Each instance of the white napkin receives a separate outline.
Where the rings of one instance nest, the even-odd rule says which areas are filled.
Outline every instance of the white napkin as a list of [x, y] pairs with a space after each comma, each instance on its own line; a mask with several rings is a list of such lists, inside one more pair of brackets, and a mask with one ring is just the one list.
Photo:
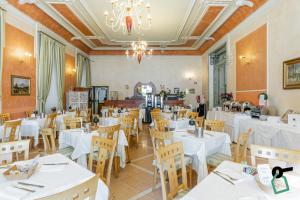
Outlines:
[[8, 187], [1, 188], [0, 191], [0, 199], [3, 200], [17, 200], [22, 199], [31, 193], [20, 189], [15, 188], [11, 186], [6, 186]]

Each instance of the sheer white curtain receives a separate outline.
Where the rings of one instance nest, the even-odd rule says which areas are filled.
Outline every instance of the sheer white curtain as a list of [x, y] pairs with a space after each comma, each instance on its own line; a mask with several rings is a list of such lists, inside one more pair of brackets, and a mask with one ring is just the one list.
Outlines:
[[58, 97], [57, 82], [57, 71], [55, 66], [52, 66], [52, 74], [50, 88], [49, 92], [45, 105], [45, 112], [47, 113], [51, 113], [51, 108], [53, 107], [57, 107], [58, 105], [58, 101], [59, 101]]

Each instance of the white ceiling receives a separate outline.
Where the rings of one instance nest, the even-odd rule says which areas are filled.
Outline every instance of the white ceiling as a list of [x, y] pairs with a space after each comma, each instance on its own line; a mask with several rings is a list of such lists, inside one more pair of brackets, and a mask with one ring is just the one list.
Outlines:
[[[155, 45], [167, 46], [167, 49], [173, 50], [177, 49], [186, 50], [195, 50], [237, 9], [234, 0], [147, 0], [143, 1], [151, 3], [152, 28], [144, 31], [141, 39], [148, 41], [150, 44]], [[68, 23], [72, 33], [76, 35], [76, 39], [80, 39], [93, 49], [97, 50], [118, 49], [122, 49], [122, 47], [97, 47], [90, 41], [75, 27], [50, 5], [54, 2], [65, 3], [90, 30], [100, 39], [102, 43], [110, 45], [120, 45], [125, 46], [129, 44], [129, 41], [137, 40], [137, 35], [133, 33], [130, 37], [126, 34], [124, 35], [121, 30], [118, 32], [113, 32], [110, 27], [106, 26], [105, 23], [104, 11], [111, 12], [111, 5], [110, 0], [71, 0], [67, 1], [61, 0], [43, 0], [36, 3], [37, 5], [55, 19], [64, 23]], [[202, 18], [209, 6], [213, 6], [216, 5], [223, 5], [225, 8], [211, 26], [203, 33], [201, 37], [197, 37], [197, 42], [191, 47], [172, 47], [176, 45], [184, 44], [191, 36], [194, 30]]]

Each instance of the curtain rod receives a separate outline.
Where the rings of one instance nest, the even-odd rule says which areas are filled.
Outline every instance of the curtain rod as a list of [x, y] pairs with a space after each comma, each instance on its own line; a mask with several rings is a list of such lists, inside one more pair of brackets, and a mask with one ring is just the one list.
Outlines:
[[41, 33], [42, 33], [47, 36], [59, 43], [65, 46], [67, 46], [65, 44], [59, 41], [53, 37], [46, 33], [42, 31], [38, 31]]

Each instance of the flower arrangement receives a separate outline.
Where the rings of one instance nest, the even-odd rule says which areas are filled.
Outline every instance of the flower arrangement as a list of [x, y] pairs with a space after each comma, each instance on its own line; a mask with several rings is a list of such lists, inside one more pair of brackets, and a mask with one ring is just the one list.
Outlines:
[[233, 100], [233, 96], [232, 92], [230, 93], [224, 93], [220, 95], [221, 99], [223, 102], [228, 101], [232, 101]]

